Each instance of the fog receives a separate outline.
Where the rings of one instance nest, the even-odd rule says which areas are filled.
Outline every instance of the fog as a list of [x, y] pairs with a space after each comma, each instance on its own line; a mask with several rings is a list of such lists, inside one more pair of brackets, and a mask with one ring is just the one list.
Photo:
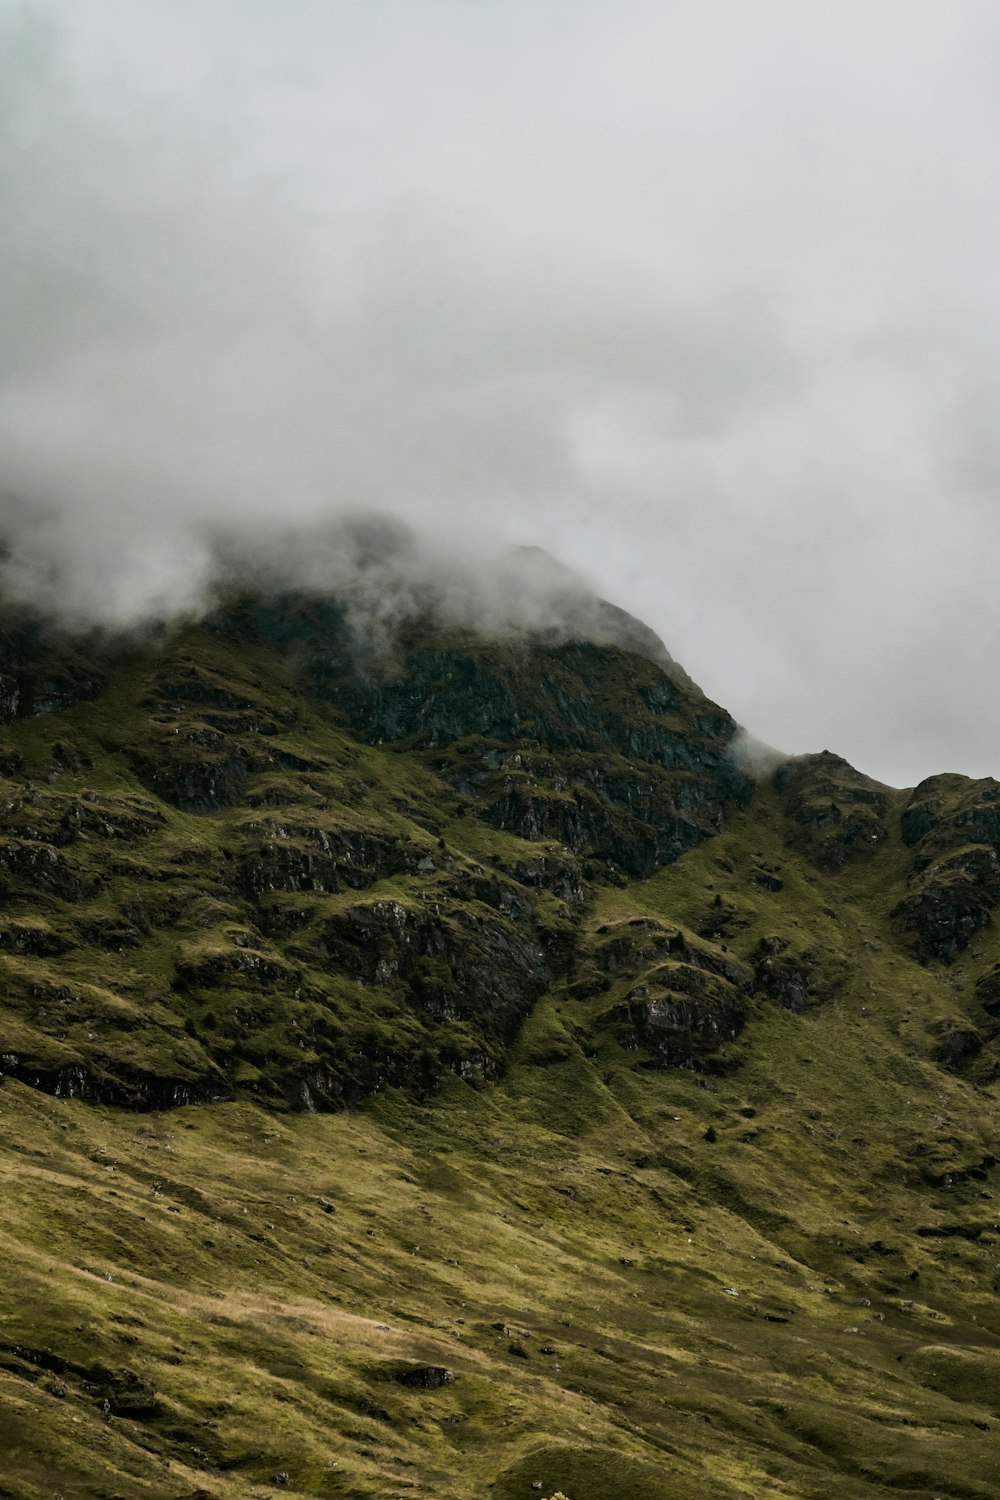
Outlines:
[[606, 597], [647, 621], [698, 682], [760, 738], [791, 751], [834, 748], [869, 773], [901, 785], [941, 769], [1000, 774], [1000, 709], [992, 660], [1000, 607], [992, 567], [1000, 535], [1000, 282], [994, 266], [1000, 204], [1000, 17], [989, 3], [678, 0], [472, 5], [467, 1], [207, 0], [0, 0], [0, 528], [9, 546], [2, 587], [76, 619], [121, 624], [204, 607], [223, 559], [274, 558], [341, 585], [355, 577], [355, 518], [396, 517], [408, 542], [393, 549], [391, 613], [433, 585], [456, 613], [490, 628], [574, 628], [579, 591], [562, 569], [511, 547], [543, 548]]

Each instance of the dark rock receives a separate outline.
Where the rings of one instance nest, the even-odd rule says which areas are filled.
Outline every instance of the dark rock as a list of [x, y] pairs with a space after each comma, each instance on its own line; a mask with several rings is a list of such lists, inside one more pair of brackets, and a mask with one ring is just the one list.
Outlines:
[[655, 964], [670, 960], [690, 965], [715, 975], [740, 988], [749, 989], [752, 973], [741, 961], [710, 946], [694, 942], [679, 929], [653, 918], [630, 918], [623, 922], [605, 924], [598, 932], [598, 940], [594, 946], [595, 957], [601, 969], [612, 975], [622, 974], [637, 977]]
[[248, 944], [254, 940], [250, 937], [247, 942], [233, 942], [226, 946], [201, 949], [196, 945], [181, 954], [177, 959], [175, 985], [179, 987], [211, 989], [225, 984], [238, 983], [266, 987], [278, 984], [295, 985], [298, 975], [296, 969], [277, 952]]
[[369, 831], [347, 828], [334, 829], [271, 820], [245, 825], [246, 845], [240, 859], [239, 885], [244, 893], [255, 898], [273, 891], [337, 893], [344, 888], [361, 889], [418, 864], [417, 853], [407, 853], [398, 840], [381, 838]]
[[208, 1101], [216, 1102], [231, 1097], [220, 1076], [207, 1068], [204, 1076], [179, 1077], [166, 1071], [162, 1075], [145, 1069], [124, 1067], [118, 1073], [88, 1065], [81, 1061], [54, 1065], [14, 1051], [0, 1052], [0, 1076], [9, 1076], [43, 1093], [66, 1099], [79, 1099], [83, 1102], [137, 1109], [165, 1110]]
[[127, 655], [127, 647], [96, 632], [74, 635], [59, 629], [31, 611], [4, 609], [0, 615], [0, 719], [23, 718], [58, 712], [99, 695], [106, 685], [108, 670]]
[[322, 950], [336, 969], [368, 984], [386, 985], [402, 981], [415, 1007], [445, 1019], [473, 1019], [491, 1037], [509, 1038], [551, 980], [541, 945], [499, 916], [493, 918], [458, 906], [449, 915], [395, 901], [377, 901], [357, 905], [323, 923]]
[[840, 757], [827, 752], [800, 756], [783, 763], [774, 773], [774, 780], [788, 823], [788, 842], [808, 855], [819, 868], [830, 873], [842, 869], [853, 859], [869, 856], [887, 841], [888, 789], [857, 771]]
[[20, 686], [16, 678], [0, 672], [0, 722], [9, 722], [17, 718], [20, 699]]
[[969, 1066], [979, 1056], [984, 1044], [984, 1038], [973, 1028], [946, 1023], [939, 1029], [939, 1040], [934, 1053], [935, 1061], [951, 1071], [960, 1072]]
[[0, 876], [36, 891], [42, 891], [71, 902], [80, 902], [95, 895], [101, 882], [99, 877], [75, 865], [51, 844], [31, 839], [8, 838], [0, 840]]
[[158, 1415], [160, 1404], [153, 1384], [130, 1369], [109, 1370], [96, 1366], [90, 1373], [88, 1387], [99, 1405], [114, 1415], [137, 1420], [147, 1419]]
[[705, 1063], [740, 1034], [747, 1016], [746, 993], [727, 981], [690, 965], [675, 962], [656, 967], [629, 993], [624, 1002], [611, 1008], [605, 1019], [627, 1048], [644, 1051], [657, 1066], [690, 1067]]
[[1000, 847], [1000, 784], [992, 778], [974, 779], [954, 774], [945, 774], [927, 778], [912, 792], [902, 816], [902, 834], [904, 842], [910, 846], [921, 844], [931, 834], [938, 849], [959, 844], [984, 844]]
[[914, 857], [906, 895], [890, 913], [908, 936], [912, 949], [922, 958], [951, 963], [982, 929], [989, 925], [1000, 898], [1000, 784], [989, 777], [980, 781], [957, 775], [943, 775], [926, 779], [912, 792], [902, 817], [903, 840], [914, 849]]
[[242, 800], [250, 769], [266, 769], [271, 763], [269, 759], [258, 756], [252, 761], [243, 746], [215, 729], [198, 725], [173, 730], [173, 737], [165, 734], [145, 752], [130, 750], [129, 756], [136, 774], [152, 791], [184, 812], [207, 813], [235, 806]]
[[754, 971], [754, 994], [799, 1014], [811, 1004], [827, 1002], [839, 990], [846, 975], [841, 965], [827, 955], [822, 962], [812, 951], [797, 952], [791, 949], [787, 939], [773, 935], [761, 939], [753, 955]]
[[[250, 630], [269, 642], [295, 642], [300, 680], [321, 701], [334, 706], [366, 739], [449, 753], [434, 764], [463, 797], [476, 795], [489, 822], [533, 840], [549, 838], [613, 863], [628, 857], [631, 873], [647, 873], [719, 830], [725, 807], [748, 802], [753, 785], [728, 752], [737, 728], [729, 716], [701, 694], [659, 647], [650, 657], [630, 654], [630, 647], [572, 642], [548, 645], [528, 639], [499, 643], [456, 632], [445, 646], [421, 621], [400, 627], [391, 662], [362, 659], [344, 609], [332, 603], [287, 598], [270, 606], [259, 602], [215, 623], [222, 632]], [[614, 639], [649, 647], [650, 633], [632, 629]]]
[[82, 942], [110, 951], [119, 952], [139, 946], [144, 934], [141, 929], [119, 918], [109, 917], [80, 921], [75, 928]]
[[43, 919], [19, 918], [0, 919], [0, 951], [43, 957], [59, 956], [69, 950], [73, 945], [69, 939], [52, 929]]
[[989, 1232], [994, 1226], [990, 1224], [960, 1223], [953, 1222], [935, 1225], [927, 1225], [919, 1226], [916, 1231], [917, 1235], [922, 1238], [960, 1238], [973, 1242], [978, 1241], [984, 1233]]
[[1000, 894], [1000, 860], [995, 849], [974, 849], [958, 854], [945, 864], [937, 865], [915, 876], [913, 891], [892, 908], [890, 915], [906, 932], [918, 956], [950, 963], [967, 947], [976, 934], [991, 923], [993, 909]]
[[986, 1014], [993, 1019], [1000, 1019], [1000, 964], [993, 967], [977, 979], [975, 985], [976, 996]]
[[398, 1382], [409, 1387], [432, 1390], [441, 1388], [454, 1382], [457, 1377], [452, 1371], [444, 1367], [428, 1366], [416, 1366], [398, 1372], [395, 1377]]

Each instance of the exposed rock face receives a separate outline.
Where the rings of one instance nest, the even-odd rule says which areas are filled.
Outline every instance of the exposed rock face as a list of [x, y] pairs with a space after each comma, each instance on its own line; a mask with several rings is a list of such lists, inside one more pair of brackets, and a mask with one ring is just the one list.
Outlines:
[[548, 646], [533, 642], [487, 642], [467, 634], [444, 639], [417, 624], [402, 628], [390, 659], [365, 659], [336, 606], [301, 603], [298, 635], [290, 628], [287, 607], [256, 606], [216, 622], [220, 631], [249, 630], [262, 640], [296, 648], [295, 669], [309, 693], [335, 707], [366, 740], [435, 753], [433, 767], [475, 804], [472, 810], [491, 824], [531, 841], [551, 839], [634, 877], [648, 874], [719, 830], [727, 808], [747, 802], [753, 785], [729, 753], [737, 729], [730, 716], [706, 699], [683, 674], [613, 647], [582, 643]]
[[336, 893], [346, 888], [360, 890], [390, 876], [417, 869], [420, 860], [425, 857], [422, 850], [404, 847], [400, 841], [379, 836], [365, 829], [340, 826], [334, 830], [319, 826], [274, 819], [243, 824], [245, 843], [240, 859], [239, 881], [242, 889], [252, 898], [275, 892], [305, 892]]
[[[641, 775], [623, 765], [535, 754], [527, 750], [500, 757], [483, 749], [478, 750], [486, 768], [479, 776], [469, 776], [468, 759], [455, 780], [464, 791], [473, 788], [482, 803], [480, 815], [494, 827], [512, 832], [529, 841], [555, 840], [578, 854], [598, 861], [630, 878], [643, 878], [722, 829], [724, 805], [717, 786], [693, 775], [671, 776], [656, 766], [643, 767]], [[494, 771], [490, 759], [500, 759]]]
[[641, 1046], [659, 1066], [694, 1066], [711, 1058], [741, 1033], [747, 1017], [746, 996], [736, 987], [698, 967], [681, 963], [666, 963], [650, 971], [628, 994], [625, 1001], [608, 1012], [608, 1020], [615, 1025], [626, 1046]]
[[111, 796], [89, 791], [76, 794], [25, 786], [19, 783], [0, 784], [0, 805], [5, 830], [21, 838], [64, 848], [94, 836], [128, 845], [138, 843], [164, 824], [164, 816], [155, 803], [130, 795]]
[[208, 813], [236, 806], [243, 800], [249, 771], [267, 769], [270, 762], [264, 757], [250, 759], [244, 748], [216, 729], [203, 725], [195, 725], [182, 730], [164, 731], [146, 750], [133, 752], [131, 759], [136, 773], [150, 790], [184, 812]]
[[839, 756], [827, 752], [800, 756], [781, 764], [774, 773], [774, 781], [791, 826], [788, 841], [808, 855], [821, 870], [833, 872], [844, 868], [851, 860], [873, 854], [888, 838], [887, 816], [889, 801], [887, 789], [858, 772]]
[[[0, 965], [6, 998], [0, 1033], [5, 1073], [58, 1094], [151, 1107], [248, 1091], [281, 1107], [326, 1109], [392, 1086], [429, 1094], [447, 1069], [474, 1080], [499, 1076], [523, 1024], [547, 991], [581, 1004], [576, 1019], [525, 1038], [531, 1056], [547, 1067], [607, 1045], [636, 1067], [716, 1067], [760, 1001], [797, 1012], [835, 997], [849, 966], [795, 915], [804, 887], [869, 866], [894, 839], [899, 800], [831, 754], [799, 757], [780, 766], [765, 801], [769, 846], [739, 845], [743, 892], [698, 878], [678, 923], [640, 915], [603, 921], [631, 882], [650, 879], [727, 830], [753, 825], [752, 785], [732, 748], [737, 727], [638, 631], [641, 655], [604, 643], [483, 639], [410, 621], [381, 655], [364, 648], [337, 603], [300, 597], [231, 603], [207, 622], [145, 646], [55, 635], [22, 618], [0, 629], [0, 716], [10, 743], [0, 751]], [[1000, 786], [944, 776], [923, 784], [902, 808], [902, 837], [913, 861], [892, 913], [900, 941], [925, 959], [951, 960], [988, 925], [1000, 891]], [[967, 1023], [959, 1011], [928, 1047], [942, 1067], [986, 1069], [995, 983], [983, 975]]]
[[454, 1382], [456, 1378], [455, 1373], [443, 1366], [418, 1366], [399, 1371], [395, 1377], [398, 1382], [409, 1387], [430, 1390], [440, 1389]]
[[929, 858], [933, 848], [956, 842], [997, 847], [1000, 843], [1000, 783], [991, 778], [975, 780], [952, 773], [927, 778], [914, 789], [902, 813], [901, 824], [903, 841], [909, 846], [918, 846], [918, 860]]
[[984, 1047], [984, 1038], [977, 1030], [970, 1026], [962, 1026], [951, 1023], [946, 1023], [939, 1028], [940, 1039], [935, 1052], [935, 1060], [950, 1071], [961, 1072], [968, 1068], [978, 1057]]
[[925, 779], [912, 793], [901, 819], [903, 841], [915, 851], [906, 895], [891, 914], [909, 936], [915, 950], [922, 958], [951, 963], [982, 929], [989, 925], [1000, 895], [1000, 784], [991, 779], [976, 781], [954, 774]]
[[986, 1014], [995, 1019], [1000, 1019], [1000, 965], [996, 965], [991, 968], [976, 981], [976, 995]]
[[16, 677], [5, 674], [0, 674], [0, 722], [11, 722], [17, 717], [20, 700], [20, 686]]
[[404, 985], [408, 999], [417, 1007], [445, 1020], [474, 1020], [489, 1038], [509, 1040], [526, 1014], [552, 981], [541, 946], [509, 921], [490, 912], [457, 908], [448, 916], [389, 900], [358, 904], [323, 924], [321, 942], [327, 963], [365, 984]]
[[95, 895], [100, 883], [99, 877], [85, 874], [52, 845], [38, 840], [8, 838], [0, 840], [0, 883], [5, 883], [5, 877], [14, 882], [29, 885], [39, 891], [51, 894], [67, 901], [78, 902]]
[[996, 856], [990, 852], [983, 859], [980, 855], [960, 856], [930, 870], [924, 878], [914, 882], [915, 890], [893, 908], [892, 915], [911, 936], [914, 949], [923, 956], [947, 963], [952, 962], [980, 930], [989, 924], [996, 899]]
[[28, 918], [0, 919], [0, 951], [39, 957], [54, 957], [66, 952], [72, 945], [65, 936], [57, 932], [45, 920]]
[[609, 1027], [627, 1049], [641, 1051], [652, 1066], [701, 1066], [740, 1034], [747, 1018], [751, 973], [747, 967], [683, 933], [651, 919], [634, 919], [599, 929], [592, 956], [598, 971], [613, 979], [624, 977], [639, 981], [629, 986], [624, 997], [603, 1012], [602, 1025]]
[[754, 955], [754, 993], [791, 1011], [801, 1013], [811, 1005], [828, 1001], [838, 990], [845, 976], [840, 966], [809, 951], [796, 951], [783, 936], [770, 936], [761, 940]]
[[170, 1076], [165, 1072], [120, 1067], [113, 1073], [89, 1067], [82, 1062], [69, 1062], [59, 1066], [41, 1066], [34, 1056], [0, 1051], [0, 1080], [9, 1077], [59, 1098], [78, 1099], [88, 1103], [112, 1105], [136, 1109], [163, 1110], [229, 1098], [225, 1083], [220, 1077], [196, 1076], [185, 1079]]
[[107, 662], [119, 658], [122, 648], [95, 633], [77, 637], [55, 627], [31, 611], [8, 612], [0, 620], [0, 722], [9, 722], [17, 718], [61, 712], [74, 704], [98, 696], [107, 684]]
[[706, 943], [700, 942], [680, 929], [651, 918], [631, 918], [622, 922], [607, 924], [598, 928], [594, 952], [600, 968], [612, 976], [623, 974], [634, 977], [665, 961], [673, 961], [697, 968], [721, 978], [731, 985], [744, 990], [749, 989], [751, 974], [746, 965]]
[[[414, 623], [402, 628], [389, 656], [366, 654], [337, 603], [289, 597], [230, 604], [202, 628], [158, 639], [155, 649], [55, 633], [24, 617], [9, 617], [0, 640], [0, 719], [83, 711], [68, 742], [65, 722], [30, 778], [14, 748], [5, 755], [0, 880], [11, 910], [0, 931], [0, 955], [36, 971], [8, 973], [14, 1023], [0, 1040], [10, 1074], [61, 1094], [153, 1106], [245, 1088], [298, 1108], [326, 1107], [392, 1085], [430, 1089], [444, 1067], [472, 1077], [495, 1076], [518, 1029], [540, 996], [572, 966], [594, 880], [647, 876], [716, 833], [752, 787], [729, 757], [733, 721], [701, 694], [644, 628], [611, 610], [603, 638], [638, 647], [530, 640], [491, 642]], [[48, 965], [68, 954], [102, 984], [59, 988]], [[441, 834], [450, 821], [477, 827], [482, 856], [451, 848]], [[96, 754], [119, 754], [112, 792], [87, 784]], [[128, 667], [130, 701], [99, 696]], [[395, 747], [378, 751], [374, 775], [364, 743]]]

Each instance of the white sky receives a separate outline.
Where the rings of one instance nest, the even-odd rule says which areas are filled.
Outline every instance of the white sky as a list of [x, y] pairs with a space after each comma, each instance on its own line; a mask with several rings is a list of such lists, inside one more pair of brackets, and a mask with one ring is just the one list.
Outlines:
[[0, 485], [40, 521], [33, 552], [69, 560], [60, 589], [112, 619], [197, 597], [203, 581], [205, 524], [305, 523], [347, 510], [390, 510], [423, 525], [545, 546], [654, 627], [700, 684], [758, 736], [791, 752], [828, 747], [895, 784], [945, 769], [1000, 775], [1000, 697], [993, 657], [1000, 629], [1000, 90], [1000, 9], [981, 0], [387, 0], [0, 0]]

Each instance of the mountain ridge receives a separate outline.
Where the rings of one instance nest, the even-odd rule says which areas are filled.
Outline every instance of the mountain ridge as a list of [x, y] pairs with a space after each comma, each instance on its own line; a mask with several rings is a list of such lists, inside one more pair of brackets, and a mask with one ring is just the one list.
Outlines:
[[[1000, 1419], [998, 1166], [1000, 785], [944, 775], [902, 791], [878, 785], [827, 751], [748, 775], [735, 722], [680, 672], [606, 642], [491, 639], [413, 618], [373, 655], [335, 601], [290, 594], [234, 598], [208, 618], [126, 643], [56, 634], [9, 614], [0, 637], [2, 734], [0, 1101], [6, 1133], [7, 1252], [18, 1271], [0, 1311], [0, 1429], [14, 1434], [0, 1493], [40, 1500], [50, 1471], [66, 1496], [237, 1496], [253, 1484], [309, 1495], [545, 1493], [683, 1496], [991, 1496], [994, 1472], [984, 1432]], [[58, 1216], [65, 1191], [82, 1207], [74, 1225]]]

